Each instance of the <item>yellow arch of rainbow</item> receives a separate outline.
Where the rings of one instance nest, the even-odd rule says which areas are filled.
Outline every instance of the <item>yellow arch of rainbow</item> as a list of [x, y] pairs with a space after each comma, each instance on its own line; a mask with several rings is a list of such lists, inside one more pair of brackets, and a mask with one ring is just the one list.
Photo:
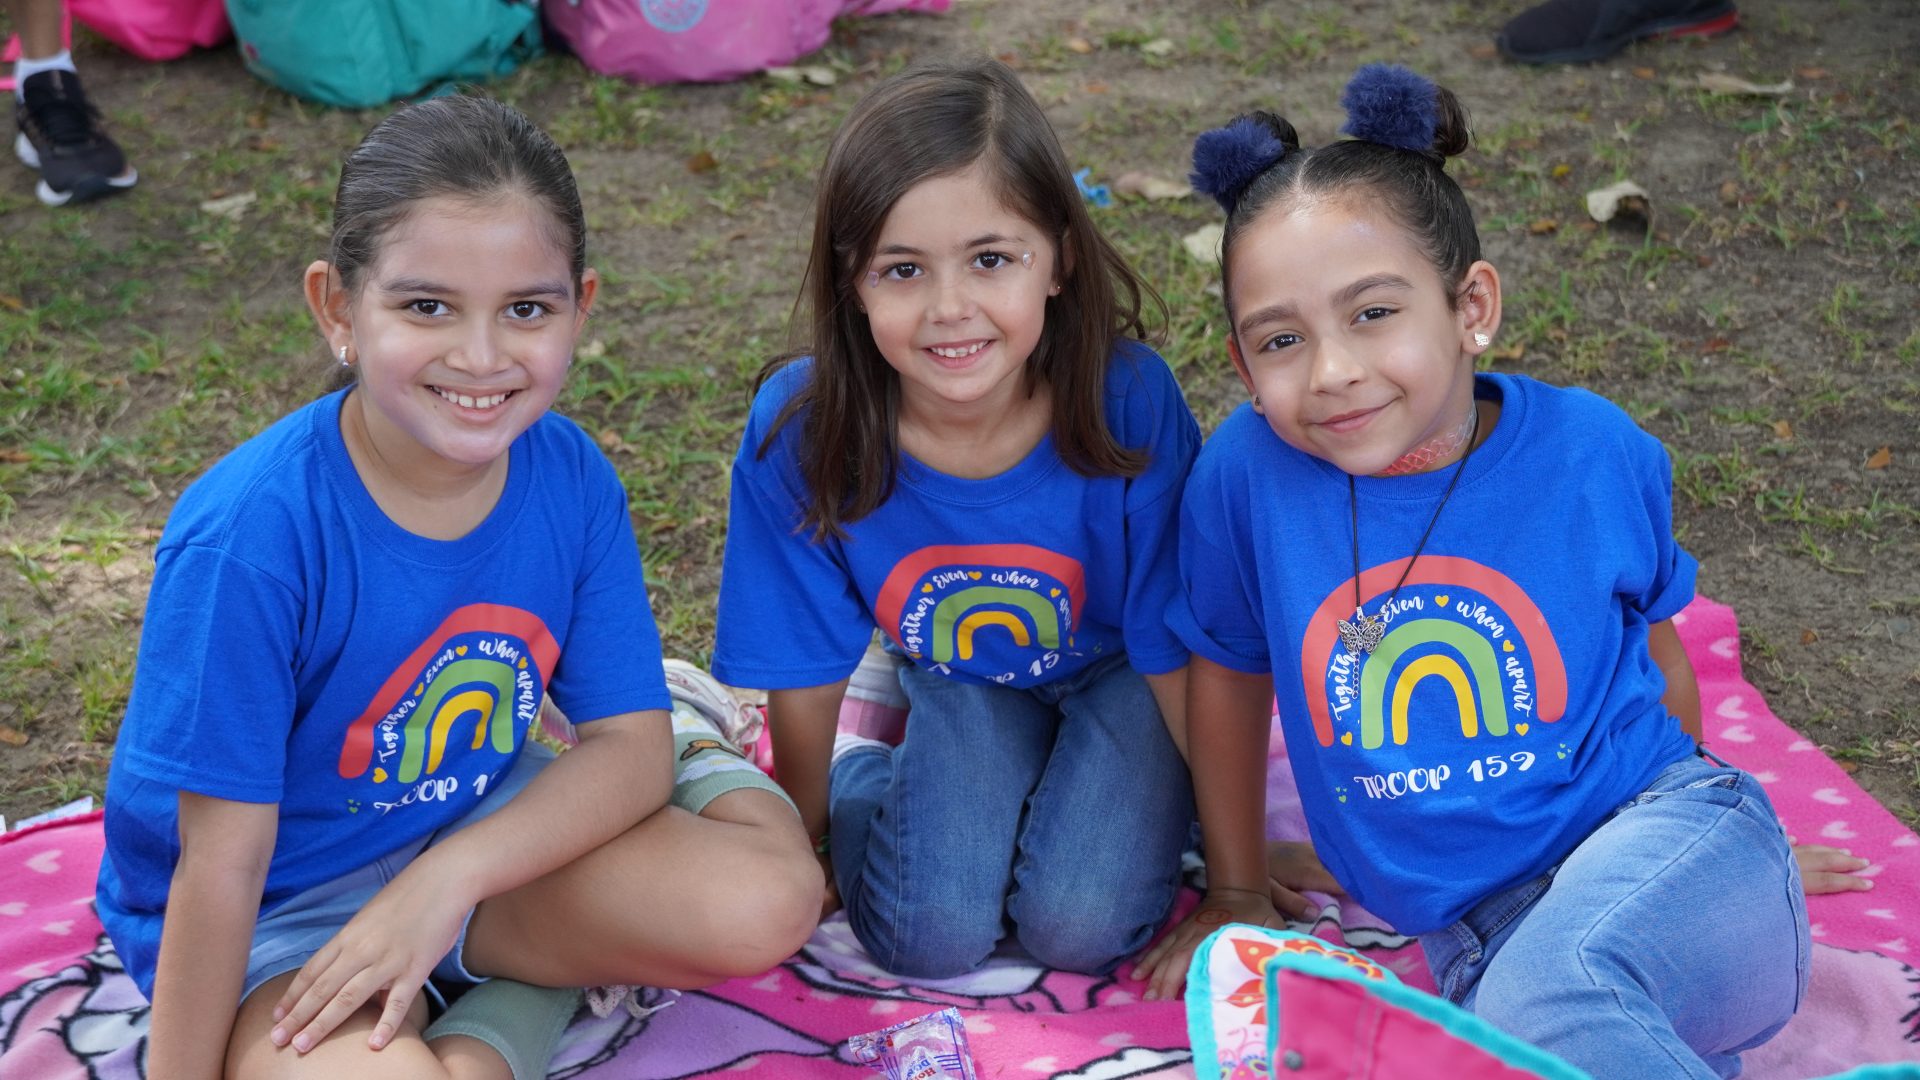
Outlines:
[[1395, 745], [1404, 745], [1408, 737], [1408, 710], [1413, 692], [1421, 680], [1431, 676], [1443, 678], [1454, 692], [1462, 734], [1470, 738], [1478, 735], [1482, 723], [1491, 734], [1505, 736], [1509, 730], [1506, 700], [1498, 661], [1491, 642], [1464, 625], [1442, 619], [1419, 619], [1395, 627], [1369, 657], [1361, 673], [1361, 743], [1365, 749], [1377, 749], [1384, 743], [1388, 724], [1387, 684], [1399, 659], [1409, 650], [1421, 644], [1436, 643], [1448, 646], [1457, 656], [1438, 652], [1419, 657], [1405, 666], [1394, 685], [1390, 713], [1392, 737]]
[[974, 651], [973, 640], [975, 632], [983, 627], [994, 626], [1003, 627], [1010, 632], [1017, 645], [1026, 646], [1031, 643], [1031, 637], [1024, 623], [1015, 615], [1002, 611], [976, 611], [959, 620], [955, 635], [958, 658], [963, 661], [971, 659]]

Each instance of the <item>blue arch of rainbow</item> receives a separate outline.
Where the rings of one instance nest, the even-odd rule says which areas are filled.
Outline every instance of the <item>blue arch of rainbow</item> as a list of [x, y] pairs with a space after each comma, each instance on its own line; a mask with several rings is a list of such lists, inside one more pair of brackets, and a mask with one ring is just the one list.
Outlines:
[[[1361, 673], [1361, 744], [1366, 749], [1377, 749], [1383, 744], [1390, 716], [1393, 744], [1405, 745], [1408, 735], [1408, 709], [1414, 690], [1425, 678], [1438, 677], [1448, 684], [1455, 698], [1463, 737], [1476, 737], [1482, 725], [1493, 735], [1507, 735], [1509, 726], [1499, 662], [1489, 641], [1464, 625], [1446, 620], [1429, 618], [1402, 623], [1393, 629], [1370, 656]], [[1445, 644], [1459, 656], [1433, 652], [1415, 659], [1400, 672], [1388, 705], [1386, 688], [1394, 668], [1409, 649], [1429, 643]]]
[[[932, 622], [932, 658], [939, 663], [951, 663], [957, 654], [960, 660], [972, 659], [974, 638], [979, 630], [991, 626], [1008, 629], [1017, 644], [1024, 646], [1038, 642], [1043, 648], [1056, 649], [1061, 643], [1061, 629], [1058, 613], [1046, 598], [1029, 590], [991, 586], [976, 586], [945, 596], [935, 607]], [[1024, 621], [1015, 614], [985, 605], [998, 605], [1015, 608], [1026, 615], [1028, 621]], [[1033, 628], [1029, 635], [1028, 620]]]

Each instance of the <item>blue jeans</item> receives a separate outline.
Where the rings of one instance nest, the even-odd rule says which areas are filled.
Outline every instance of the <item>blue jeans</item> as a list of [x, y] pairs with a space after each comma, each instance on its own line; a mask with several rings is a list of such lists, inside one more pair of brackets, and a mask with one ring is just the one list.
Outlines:
[[1614, 1077], [1734, 1077], [1740, 1073], [1739, 1053], [1764, 1043], [1794, 1015], [1808, 984], [1810, 940], [1801, 882], [1781, 826], [1757, 779], [1691, 756], [1662, 770], [1645, 792], [1621, 806], [1548, 874], [1482, 900], [1458, 923], [1419, 938], [1442, 994], [1511, 1034], [1550, 1051], [1602, 1080]]
[[1189, 775], [1143, 677], [1122, 656], [1109, 658], [1067, 678], [1029, 689], [960, 683], [909, 665], [900, 674], [911, 707], [904, 740], [898, 748], [860, 747], [845, 753], [832, 767], [830, 792], [832, 851], [836, 880], [854, 932], [879, 967], [897, 975], [933, 979], [959, 976], [983, 965], [1010, 930], [1032, 958], [1051, 968], [1103, 974], [1143, 947], [1167, 917], [1179, 887], [1181, 859], [1194, 817]]

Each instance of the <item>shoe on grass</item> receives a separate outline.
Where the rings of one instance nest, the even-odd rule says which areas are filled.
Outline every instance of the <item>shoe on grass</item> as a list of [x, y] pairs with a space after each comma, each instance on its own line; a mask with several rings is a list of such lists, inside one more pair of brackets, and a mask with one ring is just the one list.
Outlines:
[[1503, 54], [1511, 60], [1536, 64], [1588, 62], [1611, 56], [1636, 40], [1658, 36], [1715, 35], [1735, 28], [1739, 14], [1732, 0], [1548, 0], [1521, 13], [1504, 27], [1495, 41]]
[[26, 79], [15, 110], [19, 128], [15, 149], [21, 161], [41, 174], [36, 193], [41, 202], [52, 207], [95, 199], [132, 187], [138, 178], [118, 145], [102, 130], [99, 112], [86, 97], [77, 74], [66, 69], [39, 72]]

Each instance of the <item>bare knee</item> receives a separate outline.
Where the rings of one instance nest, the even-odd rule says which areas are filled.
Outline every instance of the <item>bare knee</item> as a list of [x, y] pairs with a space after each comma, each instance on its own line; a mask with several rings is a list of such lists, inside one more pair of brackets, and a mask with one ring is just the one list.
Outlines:
[[748, 874], [731, 880], [713, 879], [703, 893], [713, 943], [726, 942], [726, 947], [701, 953], [694, 962], [717, 982], [728, 978], [757, 975], [790, 958], [807, 942], [817, 924], [825, 881], [819, 864], [809, 853], [790, 844], [767, 845]]

